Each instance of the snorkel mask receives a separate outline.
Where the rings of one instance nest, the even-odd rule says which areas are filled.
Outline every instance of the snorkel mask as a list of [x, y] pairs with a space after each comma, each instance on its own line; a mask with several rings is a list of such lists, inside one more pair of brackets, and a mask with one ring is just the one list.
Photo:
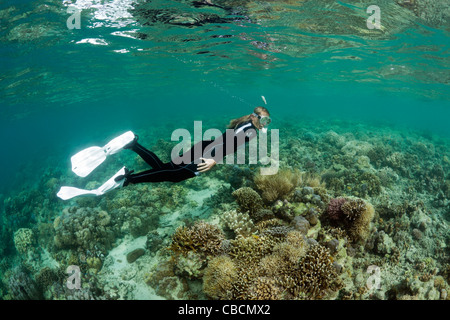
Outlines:
[[253, 113], [251, 114], [259, 119], [260, 126], [261, 124], [261, 128], [260, 130], [264, 133], [268, 132], [267, 131], [267, 128], [271, 122], [271, 118], [268, 116], [261, 116], [255, 113]]

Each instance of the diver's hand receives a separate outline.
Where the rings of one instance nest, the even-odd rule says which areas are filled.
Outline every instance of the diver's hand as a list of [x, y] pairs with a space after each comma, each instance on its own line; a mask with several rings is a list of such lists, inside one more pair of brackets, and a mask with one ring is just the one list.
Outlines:
[[210, 170], [216, 163], [214, 159], [199, 158], [205, 162], [203, 162], [197, 165], [197, 170], [200, 172], [204, 172]]

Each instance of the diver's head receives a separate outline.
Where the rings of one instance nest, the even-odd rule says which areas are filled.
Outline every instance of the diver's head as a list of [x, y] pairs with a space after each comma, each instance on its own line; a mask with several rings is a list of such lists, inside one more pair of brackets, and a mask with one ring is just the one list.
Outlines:
[[239, 118], [233, 119], [232, 119], [227, 127], [231, 129], [235, 129], [240, 125], [249, 121], [251, 121], [256, 128], [259, 129], [264, 129], [263, 132], [266, 132], [268, 124], [270, 123], [269, 111], [266, 108], [259, 106], [254, 109], [252, 114], [245, 115]]
[[256, 128], [260, 130], [264, 133], [267, 132], [267, 128], [271, 122], [271, 120], [269, 112], [265, 107], [257, 106], [259, 107], [256, 107], [251, 115], [251, 119], [253, 124]]

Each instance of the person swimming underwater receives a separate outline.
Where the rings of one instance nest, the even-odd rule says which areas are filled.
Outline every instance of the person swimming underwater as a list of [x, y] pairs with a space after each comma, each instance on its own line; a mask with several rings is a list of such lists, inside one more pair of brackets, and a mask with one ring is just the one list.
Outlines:
[[124, 167], [98, 189], [92, 190], [85, 190], [72, 187], [62, 187], [57, 194], [61, 199], [65, 200], [81, 195], [101, 195], [116, 188], [127, 186], [131, 184], [158, 182], [178, 182], [195, 177], [202, 173], [210, 170], [227, 155], [236, 152], [238, 147], [248, 142], [257, 136], [256, 131], [260, 130], [266, 132], [268, 126], [271, 122], [269, 111], [263, 107], [259, 106], [254, 109], [252, 113], [230, 121], [227, 131], [215, 140], [202, 140], [181, 155], [175, 156], [168, 163], [163, 163], [155, 153], [147, 149], [138, 143], [138, 136], [130, 131], [114, 139], [103, 148], [97, 147], [88, 148], [78, 153], [72, 157], [72, 170], [78, 175], [84, 177], [94, 170], [99, 164], [103, 162], [107, 155], [116, 153], [123, 149], [127, 149], [136, 152], [152, 169], [137, 173]]

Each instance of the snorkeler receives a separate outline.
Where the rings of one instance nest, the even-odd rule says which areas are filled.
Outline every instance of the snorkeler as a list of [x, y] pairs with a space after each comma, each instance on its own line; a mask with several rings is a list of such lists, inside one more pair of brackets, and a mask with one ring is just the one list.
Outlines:
[[227, 155], [236, 152], [238, 147], [248, 142], [256, 136], [256, 130], [260, 130], [265, 133], [271, 121], [268, 110], [263, 107], [256, 107], [252, 113], [230, 121], [228, 126], [229, 130], [216, 139], [212, 140], [201, 141], [182, 154], [172, 158], [171, 162], [163, 163], [153, 151], [148, 150], [138, 143], [138, 136], [129, 131], [111, 141], [103, 147], [91, 147], [81, 151], [71, 158], [73, 171], [81, 177], [85, 177], [104, 161], [107, 155], [116, 153], [123, 149], [128, 149], [137, 153], [152, 169], [137, 173], [124, 167], [105, 183], [95, 190], [85, 190], [72, 187], [62, 187], [57, 195], [64, 201], [80, 195], [102, 195], [111, 190], [133, 184], [151, 182], [179, 182], [196, 176], [211, 169], [219, 161]]

